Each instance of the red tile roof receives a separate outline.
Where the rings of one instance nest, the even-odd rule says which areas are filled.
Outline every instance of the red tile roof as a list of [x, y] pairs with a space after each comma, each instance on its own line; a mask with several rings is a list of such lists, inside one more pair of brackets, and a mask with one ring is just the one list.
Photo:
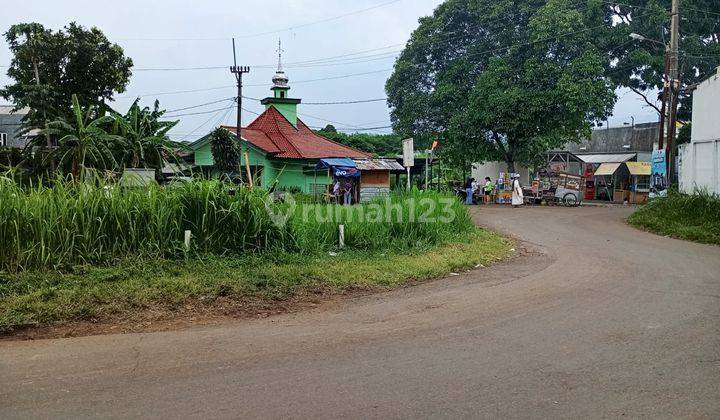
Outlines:
[[[261, 114], [250, 124], [242, 130], [242, 137], [257, 147], [278, 157], [284, 158], [307, 159], [333, 157], [366, 158], [371, 156], [361, 151], [338, 143], [316, 134], [298, 118], [296, 128], [278, 111], [274, 107], [270, 107]], [[236, 133], [236, 126], [223, 126], [227, 130]]]

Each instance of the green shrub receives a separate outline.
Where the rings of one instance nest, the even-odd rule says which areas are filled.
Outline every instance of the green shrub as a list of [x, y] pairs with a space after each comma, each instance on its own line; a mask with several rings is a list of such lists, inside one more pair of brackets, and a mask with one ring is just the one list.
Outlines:
[[720, 244], [720, 197], [706, 192], [701, 192], [691, 195], [684, 194], [671, 190], [666, 198], [659, 198], [653, 200], [630, 216], [628, 221], [632, 224], [660, 234], [707, 243]]

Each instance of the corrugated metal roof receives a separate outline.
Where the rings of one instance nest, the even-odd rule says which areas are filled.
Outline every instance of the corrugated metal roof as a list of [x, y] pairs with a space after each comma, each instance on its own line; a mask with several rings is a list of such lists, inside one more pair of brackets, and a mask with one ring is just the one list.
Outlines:
[[620, 163], [625, 162], [636, 157], [638, 153], [622, 153], [618, 154], [576, 154], [583, 162], [588, 163]]
[[594, 175], [595, 176], [611, 175], [615, 173], [619, 167], [620, 167], [621, 163], [602, 163], [595, 172]]
[[358, 169], [363, 170], [404, 170], [403, 166], [399, 164], [396, 160], [390, 159], [362, 159], [364, 160], [355, 159], [354, 161]]

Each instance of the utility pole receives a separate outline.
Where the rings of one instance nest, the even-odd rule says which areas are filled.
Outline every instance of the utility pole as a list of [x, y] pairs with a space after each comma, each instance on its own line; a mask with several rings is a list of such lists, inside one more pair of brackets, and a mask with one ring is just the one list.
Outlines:
[[666, 150], [668, 185], [674, 178], [674, 152], [673, 154], [675, 128], [677, 112], [678, 99], [680, 91], [679, 80], [679, 0], [672, 0], [671, 11], [670, 45], [669, 52], [669, 83], [670, 103], [669, 116], [667, 119], [667, 139]]
[[658, 150], [663, 150], [664, 148], [665, 131], [666, 121], [666, 105], [669, 92], [669, 77], [668, 77], [670, 61], [669, 47], [665, 46], [664, 68], [663, 77], [663, 83], [662, 100], [660, 112], [659, 131], [658, 146]]
[[242, 172], [243, 157], [244, 158], [249, 188], [253, 190], [253, 182], [250, 169], [249, 158], [247, 150], [242, 139], [241, 133], [242, 121], [241, 117], [242, 107], [242, 75], [245, 73], [249, 73], [250, 69], [249, 66], [237, 66], [235, 42], [233, 37], [232, 41], [233, 47], [233, 66], [229, 69], [235, 76], [237, 84], [237, 96], [236, 100], [237, 104], [236, 125], [236, 137], [241, 149], [240, 167]]

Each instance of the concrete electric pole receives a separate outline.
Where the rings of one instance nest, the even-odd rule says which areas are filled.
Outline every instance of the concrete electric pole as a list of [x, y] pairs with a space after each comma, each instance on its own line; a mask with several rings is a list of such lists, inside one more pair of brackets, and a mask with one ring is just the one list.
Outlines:
[[242, 139], [241, 131], [242, 123], [241, 115], [242, 109], [242, 75], [245, 73], [249, 73], [250, 69], [248, 66], [238, 66], [236, 60], [235, 41], [233, 37], [232, 41], [233, 43], [233, 59], [234, 65], [229, 69], [235, 76], [237, 84], [237, 96], [236, 100], [237, 104], [236, 125], [236, 137], [241, 149], [241, 154], [240, 169], [242, 172], [242, 161], [245, 160], [245, 165], [247, 173], [248, 186], [252, 191], [253, 187], [253, 182], [248, 159], [249, 157]]
[[671, 19], [668, 74], [669, 82], [669, 116], [667, 119], [667, 136], [666, 149], [667, 169], [668, 185], [674, 180], [675, 171], [674, 152], [674, 142], [678, 100], [680, 92], [679, 71], [679, 0], [672, 0], [671, 11]]

